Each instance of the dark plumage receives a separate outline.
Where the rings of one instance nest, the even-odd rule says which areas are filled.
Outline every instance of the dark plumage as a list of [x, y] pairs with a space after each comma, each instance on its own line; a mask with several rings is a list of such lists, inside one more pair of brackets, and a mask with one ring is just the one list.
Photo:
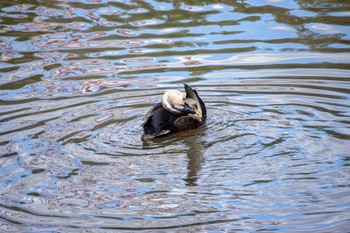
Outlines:
[[167, 91], [164, 95], [162, 101], [154, 106], [146, 115], [142, 123], [143, 128], [145, 134], [149, 137], [158, 137], [166, 135], [170, 133], [180, 131], [193, 129], [197, 128], [205, 123], [206, 119], [206, 109], [205, 105], [201, 99], [196, 91], [186, 84], [184, 84], [186, 93], [182, 93], [178, 91]]

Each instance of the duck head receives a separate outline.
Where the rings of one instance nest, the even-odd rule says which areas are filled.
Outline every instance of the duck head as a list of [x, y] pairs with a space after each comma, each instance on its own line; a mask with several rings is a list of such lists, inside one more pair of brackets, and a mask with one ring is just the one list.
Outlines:
[[189, 114], [188, 115], [196, 120], [200, 122], [202, 121], [202, 112], [200, 107], [194, 99], [190, 98], [186, 98], [185, 102], [187, 103], [190, 108], [194, 110], [194, 112]]
[[169, 90], [163, 95], [162, 104], [163, 107], [172, 114], [177, 115], [183, 115], [183, 114], [187, 115], [194, 114], [196, 113], [194, 109], [190, 107], [188, 103], [186, 101], [186, 94], [181, 92], [177, 90]]
[[184, 83], [186, 94], [185, 102], [190, 108], [194, 110], [194, 113], [190, 113], [189, 116], [200, 122], [202, 121], [202, 116], [203, 118], [201, 104], [199, 100], [199, 97], [196, 91], [191, 88], [191, 87]]

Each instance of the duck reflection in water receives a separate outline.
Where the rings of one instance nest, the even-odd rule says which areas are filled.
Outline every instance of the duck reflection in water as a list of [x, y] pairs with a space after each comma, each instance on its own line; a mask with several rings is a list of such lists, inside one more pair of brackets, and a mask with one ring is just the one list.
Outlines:
[[203, 164], [204, 160], [203, 154], [203, 150], [205, 150], [205, 147], [199, 138], [195, 140], [192, 139], [194, 138], [186, 138], [184, 142], [189, 148], [187, 151], [188, 162], [187, 167], [187, 177], [183, 180], [185, 180], [187, 186], [197, 186], [197, 179], [199, 178], [199, 174]]
[[[200, 176], [200, 171], [204, 162], [204, 158], [203, 153], [206, 147], [204, 142], [205, 128], [193, 131], [182, 131], [175, 135], [170, 135], [167, 137], [156, 138], [153, 140], [147, 140], [141, 137], [143, 144], [142, 149], [146, 151], [150, 149], [159, 148], [163, 148], [176, 143], [183, 145], [188, 149], [185, 149], [187, 157], [186, 164], [182, 165], [187, 167], [187, 175], [183, 179], [186, 183], [187, 186], [198, 186], [198, 181], [197, 181]], [[182, 147], [176, 152], [179, 154], [184, 152], [184, 149]], [[166, 157], [165, 161], [168, 159]]]
[[166, 91], [161, 102], [155, 105], [146, 115], [142, 123], [144, 133], [146, 138], [152, 138], [164, 136], [174, 132], [188, 130], [197, 128], [205, 123], [206, 119], [206, 108], [204, 103], [199, 96], [196, 90], [192, 89], [191, 87], [184, 83], [185, 93], [175, 90]]

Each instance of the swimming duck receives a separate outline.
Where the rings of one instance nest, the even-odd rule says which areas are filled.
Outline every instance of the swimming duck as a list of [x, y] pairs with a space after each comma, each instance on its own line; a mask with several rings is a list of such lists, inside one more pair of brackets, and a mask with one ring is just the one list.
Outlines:
[[192, 89], [191, 87], [184, 83], [185, 93], [183, 93], [177, 90], [170, 90], [165, 92], [160, 103], [156, 104], [146, 115], [142, 123], [144, 131], [147, 137], [160, 137], [174, 132], [193, 129], [197, 128], [205, 123], [206, 119], [206, 108], [204, 103], [198, 95], [197, 91]]

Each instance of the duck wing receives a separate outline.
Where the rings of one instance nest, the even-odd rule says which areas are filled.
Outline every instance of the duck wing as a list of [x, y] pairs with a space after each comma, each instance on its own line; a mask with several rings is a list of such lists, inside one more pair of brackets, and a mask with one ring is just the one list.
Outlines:
[[152, 117], [155, 112], [160, 108], [162, 107], [162, 106], [161, 102], [157, 104], [152, 108], [150, 109], [142, 121], [141, 126], [145, 126]]
[[174, 121], [174, 124], [177, 129], [181, 131], [185, 130], [189, 130], [197, 128], [202, 124], [193, 118], [189, 116], [183, 116], [178, 118]]
[[159, 103], [153, 107], [146, 115], [142, 123], [142, 124], [144, 131], [148, 137], [158, 137], [177, 131], [177, 129], [174, 125], [174, 120], [175, 122], [176, 117], [171, 115], [162, 105], [163, 104]]

